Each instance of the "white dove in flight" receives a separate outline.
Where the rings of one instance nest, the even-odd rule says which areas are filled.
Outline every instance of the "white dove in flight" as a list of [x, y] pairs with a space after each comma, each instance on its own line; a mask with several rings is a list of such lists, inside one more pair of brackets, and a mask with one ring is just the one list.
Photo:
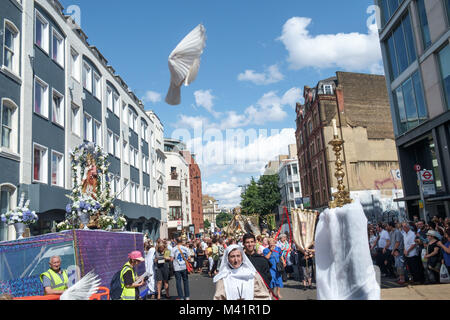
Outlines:
[[91, 270], [89, 273], [68, 289], [61, 295], [60, 300], [88, 300], [95, 293], [96, 293], [101, 282], [97, 275]]
[[169, 56], [169, 68], [171, 75], [170, 87], [165, 100], [169, 105], [178, 105], [181, 101], [181, 87], [183, 84], [187, 86], [193, 82], [196, 78], [200, 67], [200, 59], [206, 44], [206, 28], [200, 23], [196, 28], [189, 33], [176, 47]]

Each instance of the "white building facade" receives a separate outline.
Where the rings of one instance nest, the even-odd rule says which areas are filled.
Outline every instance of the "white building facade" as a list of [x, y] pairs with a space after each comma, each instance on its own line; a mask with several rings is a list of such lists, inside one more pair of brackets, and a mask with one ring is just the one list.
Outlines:
[[180, 235], [183, 229], [188, 233], [189, 231], [189, 227], [192, 223], [189, 170], [189, 165], [180, 151], [187, 149], [181, 141], [166, 138], [164, 141], [165, 154], [166, 158], [165, 166], [167, 190], [167, 225], [169, 238], [172, 238], [176, 234]]
[[[13, 19], [17, 23], [7, 23], [8, 35], [13, 29], [14, 47], [12, 63], [7, 62], [8, 69], [1, 68], [0, 87], [8, 85], [12, 81], [19, 89], [17, 95], [10, 98], [8, 92], [0, 90], [1, 108], [8, 107], [12, 113], [9, 123], [13, 138], [6, 142], [15, 153], [7, 158], [16, 164], [8, 164], [17, 174], [17, 178], [0, 174], [0, 186], [7, 185], [9, 193], [3, 192], [0, 202], [9, 204], [4, 209], [13, 209], [17, 203], [18, 195], [23, 192], [30, 201], [30, 209], [36, 211], [40, 218], [38, 224], [32, 227], [32, 235], [49, 232], [54, 228], [54, 224], [64, 220], [67, 197], [72, 188], [72, 177], [70, 153], [78, 145], [91, 142], [102, 147], [108, 156], [111, 190], [119, 195], [113, 204], [121, 208], [129, 223], [129, 230], [147, 232], [154, 238], [158, 238], [161, 210], [155, 205], [158, 186], [156, 176], [157, 148], [150, 135], [163, 127], [159, 124], [155, 125], [154, 120], [146, 114], [143, 104], [129, 88], [96, 47], [88, 43], [86, 35], [70, 16], [65, 15], [63, 6], [56, 0], [2, 0], [0, 4], [1, 32], [7, 21]], [[3, 240], [9, 240], [14, 237], [14, 232], [2, 233]]]

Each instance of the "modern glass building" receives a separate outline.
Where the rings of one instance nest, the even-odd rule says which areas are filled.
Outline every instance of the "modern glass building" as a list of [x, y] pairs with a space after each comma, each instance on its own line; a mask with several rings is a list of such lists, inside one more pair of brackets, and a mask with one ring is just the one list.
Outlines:
[[381, 17], [379, 24], [379, 32], [396, 142], [401, 170], [404, 194], [404, 198], [398, 200], [406, 200], [408, 213], [411, 219], [415, 214], [424, 218], [414, 164], [419, 164], [422, 169], [433, 170], [435, 193], [425, 198], [425, 206], [428, 218], [435, 216], [450, 216], [450, 62], [450, 0], [377, 0], [376, 4], [380, 7]]
[[[30, 208], [39, 214], [40, 220], [31, 230], [32, 235], [50, 232], [54, 227], [54, 222], [64, 221], [66, 206], [69, 200], [66, 196], [72, 190], [71, 150], [85, 142], [91, 142], [103, 148], [108, 154], [111, 190], [114, 194], [119, 193], [114, 205], [119, 206], [128, 219], [128, 230], [149, 232], [152, 237], [158, 237], [161, 217], [161, 209], [165, 204], [156, 205], [156, 193], [163, 181], [157, 182], [158, 178], [155, 169], [157, 158], [155, 131], [162, 128], [145, 111], [144, 106], [97, 48], [89, 43], [85, 33], [72, 17], [65, 14], [62, 5], [56, 0], [1, 0], [0, 5], [0, 29], [2, 37], [0, 56], [0, 121], [1, 125], [0, 166], [0, 201], [2, 213], [14, 208], [23, 192], [30, 201]], [[0, 224], [0, 241], [14, 238], [14, 231]]]

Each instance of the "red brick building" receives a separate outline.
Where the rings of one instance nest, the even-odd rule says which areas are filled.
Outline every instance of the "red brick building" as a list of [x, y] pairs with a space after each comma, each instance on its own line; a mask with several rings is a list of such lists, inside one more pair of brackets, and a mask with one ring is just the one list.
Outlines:
[[195, 233], [196, 234], [200, 233], [200, 229], [204, 230], [203, 210], [202, 201], [202, 185], [201, 172], [199, 167], [195, 160], [195, 156], [188, 151], [182, 151], [183, 155], [185, 159], [189, 164], [190, 195], [191, 199], [191, 203], [192, 223], [194, 225]]

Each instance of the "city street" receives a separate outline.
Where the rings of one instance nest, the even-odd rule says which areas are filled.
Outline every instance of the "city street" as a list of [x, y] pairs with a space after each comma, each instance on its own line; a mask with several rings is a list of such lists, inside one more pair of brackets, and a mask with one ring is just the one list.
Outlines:
[[[199, 274], [189, 275], [189, 282], [190, 286], [191, 300], [212, 300], [215, 292], [215, 286], [211, 278], [210, 278], [205, 274]], [[313, 289], [308, 289], [304, 291], [300, 282], [297, 280], [292, 279], [284, 283], [284, 288], [281, 289], [281, 295], [283, 296], [283, 300], [316, 300], [316, 294], [315, 285], [313, 282]], [[381, 289], [401, 288], [393, 279], [382, 278]], [[175, 277], [172, 277], [169, 283], [169, 291], [172, 299], [175, 299], [177, 294]], [[295, 273], [295, 279], [298, 279], [298, 275]]]

